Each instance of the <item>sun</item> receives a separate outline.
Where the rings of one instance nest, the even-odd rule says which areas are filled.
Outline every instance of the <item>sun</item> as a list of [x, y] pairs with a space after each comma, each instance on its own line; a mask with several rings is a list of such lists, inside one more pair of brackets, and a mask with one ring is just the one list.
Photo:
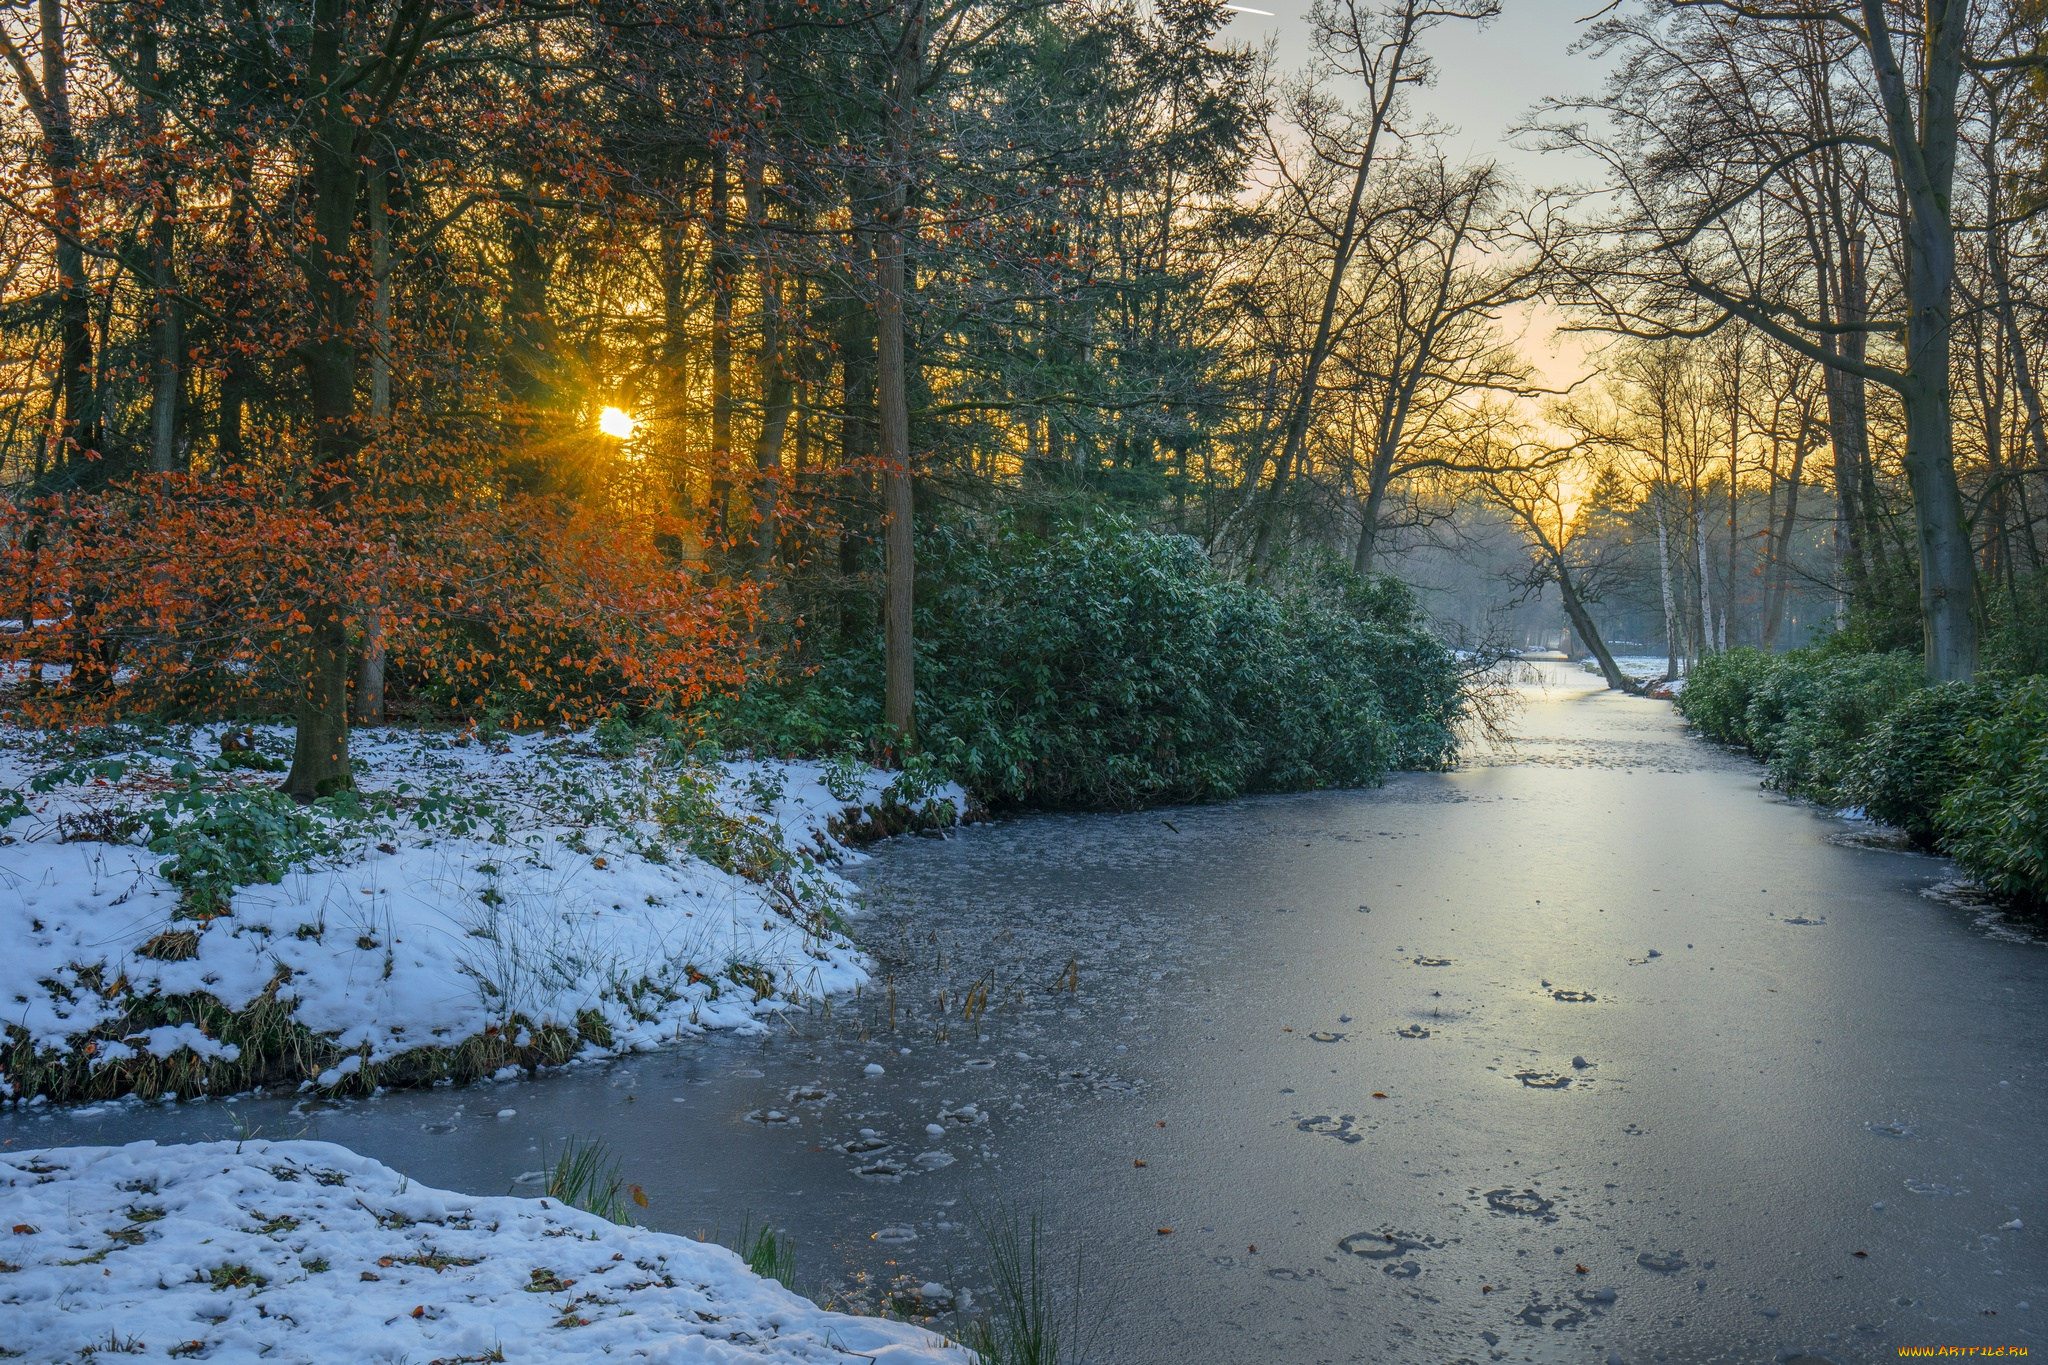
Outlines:
[[600, 414], [598, 422], [599, 430], [605, 435], [622, 440], [631, 438], [635, 432], [638, 424], [635, 419], [623, 410], [616, 407], [605, 407]]

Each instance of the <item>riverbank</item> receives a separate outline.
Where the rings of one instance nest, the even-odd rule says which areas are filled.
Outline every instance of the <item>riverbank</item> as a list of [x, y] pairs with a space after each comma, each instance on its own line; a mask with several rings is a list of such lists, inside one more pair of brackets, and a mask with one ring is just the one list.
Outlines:
[[251, 1142], [75, 1148], [0, 1156], [0, 1197], [12, 1227], [0, 1266], [0, 1354], [55, 1362], [116, 1354], [144, 1359], [435, 1360], [443, 1365], [508, 1360], [578, 1362], [615, 1354], [635, 1359], [747, 1361], [770, 1365], [862, 1360], [878, 1365], [970, 1365], [968, 1353], [911, 1324], [828, 1312], [750, 1270], [726, 1248], [609, 1221], [547, 1199], [474, 1197], [418, 1185], [377, 1162], [326, 1142]]
[[0, 729], [0, 935], [11, 949], [0, 961], [0, 1097], [16, 1103], [222, 1093], [287, 1082], [339, 1093], [518, 1073], [590, 1056], [644, 1049], [709, 1029], [751, 1030], [779, 1009], [860, 986], [868, 972], [843, 927], [856, 904], [841, 871], [854, 843], [881, 833], [952, 825], [968, 807], [961, 789], [845, 763], [696, 762], [671, 739], [618, 728], [565, 736], [379, 731], [355, 737], [366, 790], [296, 807], [271, 786], [291, 741], [283, 730], [212, 725], [146, 732], [122, 728], [69, 734]]

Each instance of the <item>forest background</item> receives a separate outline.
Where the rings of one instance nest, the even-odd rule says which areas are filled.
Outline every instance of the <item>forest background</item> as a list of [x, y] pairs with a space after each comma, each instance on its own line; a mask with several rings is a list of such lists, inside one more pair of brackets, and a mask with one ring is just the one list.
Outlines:
[[[1652, 654], [1695, 681], [1695, 723], [1759, 749], [1828, 706], [1825, 779], [1773, 770], [1792, 789], [1883, 806], [1871, 737], [1922, 691], [1941, 696], [1911, 828], [1950, 841], [1937, 807], [1981, 778], [2021, 888], [2048, 886], [2048, 752], [2027, 727], [2048, 649], [2048, 421], [2043, 416], [2042, 15], [2029, 6], [1956, 0], [1789, 9], [1659, 0], [1589, 17], [1581, 40], [1602, 78], [1531, 109], [1519, 145], [1558, 151], [1563, 186], [1520, 183], [1414, 107], [1446, 37], [1495, 18], [1492, 0], [1314, 0], [1299, 67], [1231, 42], [1213, 2], [358, 0], [38, 0], [0, 12], [9, 158], [0, 183], [0, 412], [10, 703], [29, 722], [289, 716], [298, 738], [283, 789], [307, 801], [352, 788], [349, 729], [397, 721], [509, 727], [680, 719], [709, 746], [930, 764], [992, 804], [1112, 806], [1374, 780], [1392, 768], [1449, 764], [1494, 659], [1566, 627], [1616, 686], [1636, 686], [1616, 653]], [[1564, 382], [1531, 351], [1531, 319], [1583, 339], [1587, 374]], [[1989, 777], [1979, 727], [2004, 717], [2017, 747]]]

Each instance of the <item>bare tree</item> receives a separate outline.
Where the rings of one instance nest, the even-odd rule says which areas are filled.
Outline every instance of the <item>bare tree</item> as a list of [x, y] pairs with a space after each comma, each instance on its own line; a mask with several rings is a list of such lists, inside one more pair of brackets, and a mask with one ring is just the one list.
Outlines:
[[[1646, 18], [1609, 20], [1597, 40], [1626, 56], [1605, 100], [1556, 109], [1598, 110], [1621, 126], [1618, 134], [1553, 120], [1553, 141], [1595, 153], [1606, 167], [1615, 213], [1590, 219], [1558, 254], [1579, 302], [1597, 311], [1602, 326], [1642, 336], [1703, 335], [1737, 320], [1823, 365], [1893, 390], [1904, 409], [1904, 469], [1913, 494], [1926, 668], [1933, 679], [1967, 678], [1976, 668], [1975, 566], [1956, 468], [1950, 389], [1955, 316], [1956, 216], [1959, 92], [1973, 37], [1969, 0], [1930, 0], [1917, 16], [1879, 0], [1794, 10], [1743, 7], [1720, 0], [1663, 0]], [[1817, 310], [1809, 283], [1785, 268], [1783, 237], [1770, 231], [1770, 194], [1796, 199], [1794, 169], [1837, 147], [1874, 152], [1894, 181], [1895, 194], [1857, 185], [1866, 202], [1893, 200], [1899, 258], [1897, 298], [1888, 317], [1850, 297]], [[1875, 126], [1828, 126], [1803, 113], [1790, 94], [1835, 77], [1825, 63], [1834, 47], [1777, 41], [1814, 25], [1848, 37], [1841, 50], [1866, 84]], [[1855, 338], [1880, 337], [1897, 347], [1888, 362], [1857, 354]], [[1847, 273], [1852, 282], [1864, 266], [1852, 232]]]
[[[1285, 405], [1281, 441], [1270, 484], [1263, 488], [1265, 451], [1257, 451], [1244, 485], [1254, 501], [1250, 565], [1255, 571], [1269, 559], [1284, 493], [1304, 456], [1322, 392], [1323, 371], [1339, 335], [1339, 307], [1367, 225], [1368, 187], [1387, 156], [1384, 145], [1404, 140], [1405, 90], [1431, 79], [1431, 63], [1419, 46], [1422, 37], [1445, 21], [1483, 22], [1498, 14], [1498, 0], [1397, 0], [1377, 9], [1361, 0], [1317, 0], [1308, 12], [1315, 65], [1287, 94], [1288, 114], [1301, 146], [1287, 148], [1273, 131], [1272, 161], [1293, 230], [1316, 263], [1320, 297]], [[1355, 104], [1345, 87], [1358, 88]]]

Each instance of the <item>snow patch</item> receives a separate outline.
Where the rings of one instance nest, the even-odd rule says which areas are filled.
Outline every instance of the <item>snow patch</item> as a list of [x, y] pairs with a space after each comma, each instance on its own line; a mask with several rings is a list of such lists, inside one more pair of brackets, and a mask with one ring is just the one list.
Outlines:
[[414, 1184], [387, 1167], [331, 1143], [250, 1141], [183, 1145], [136, 1144], [0, 1154], [0, 1193], [15, 1227], [5, 1249], [10, 1271], [0, 1278], [0, 1348], [42, 1359], [82, 1359], [112, 1342], [142, 1358], [369, 1360], [487, 1359], [502, 1346], [520, 1361], [701, 1360], [813, 1365], [864, 1357], [882, 1365], [972, 1365], [969, 1353], [912, 1324], [829, 1312], [753, 1273], [730, 1250], [674, 1235], [620, 1226], [548, 1199], [468, 1196]]

